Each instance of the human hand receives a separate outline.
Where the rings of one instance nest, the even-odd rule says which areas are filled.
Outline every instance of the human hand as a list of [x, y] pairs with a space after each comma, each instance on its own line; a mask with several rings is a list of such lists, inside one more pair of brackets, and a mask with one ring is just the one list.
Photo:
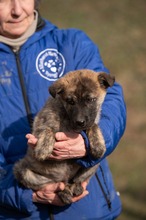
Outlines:
[[[61, 200], [57, 194], [58, 191], [63, 190], [64, 190], [65, 186], [63, 182], [59, 183], [55, 183], [47, 184], [46, 186], [39, 190], [33, 193], [33, 202], [41, 203], [46, 204], [50, 204], [59, 206], [63, 206], [65, 205]], [[89, 193], [86, 189], [88, 182], [88, 181], [84, 182], [82, 184], [84, 190], [82, 194], [80, 196], [76, 196], [72, 198], [72, 201], [73, 203], [78, 201], [83, 198]]]
[[82, 157], [86, 155], [86, 150], [84, 140], [81, 134], [70, 132], [62, 133], [64, 132], [57, 132], [55, 136], [56, 140], [53, 150], [53, 151], [50, 157], [48, 158], [59, 160], [69, 159], [74, 158], [78, 158]]
[[[85, 155], [86, 153], [85, 148], [84, 141], [81, 135], [73, 133], [68, 133], [66, 134], [61, 132], [57, 132], [59, 133], [56, 133], [56, 138], [59, 144], [59, 147], [57, 143], [57, 147], [54, 146], [55, 150], [56, 151], [52, 153], [57, 155], [51, 155], [51, 158], [58, 159], [62, 158], [61, 159], [69, 158], [77, 157], [81, 157]], [[62, 202], [57, 194], [58, 191], [63, 190], [64, 190], [65, 186], [63, 182], [59, 183], [57, 183], [47, 184], [46, 186], [39, 190], [33, 193], [33, 201], [36, 202], [40, 203], [51, 204], [59, 206], [64, 206], [63, 202]], [[86, 187], [88, 183], [88, 181], [86, 181], [82, 183], [82, 185], [84, 190], [82, 194], [80, 196], [76, 196], [72, 198], [72, 202], [77, 202], [88, 194], [88, 192], [86, 189]], [[35, 138], [35, 136], [31, 134], [27, 134], [26, 137], [28, 140], [28, 146], [34, 148], [37, 142], [37, 138]], [[76, 148], [73, 150], [71, 149], [71, 152], [69, 153], [70, 148]], [[63, 150], [63, 146], [65, 146], [64, 151]], [[64, 143], [67, 142], [66, 144]], [[81, 145], [82, 147], [79, 146]]]
[[[49, 159], [63, 160], [65, 159], [78, 158], [82, 157], [86, 155], [86, 150], [84, 140], [80, 134], [71, 132], [67, 132], [65, 133], [61, 132], [57, 132], [55, 136], [56, 140], [57, 140], [55, 143], [52, 154], [49, 157]], [[31, 147], [35, 147], [35, 146], [37, 142], [37, 138], [33, 137], [35, 136], [31, 134], [27, 134], [26, 137], [28, 140], [28, 146]]]

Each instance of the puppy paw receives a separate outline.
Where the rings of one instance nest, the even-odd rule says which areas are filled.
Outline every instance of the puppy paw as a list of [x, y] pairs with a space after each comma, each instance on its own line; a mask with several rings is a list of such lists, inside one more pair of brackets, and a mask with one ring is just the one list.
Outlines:
[[90, 145], [90, 152], [93, 158], [94, 157], [96, 159], [100, 159], [104, 154], [106, 150], [105, 143], [102, 133], [99, 127], [95, 124], [91, 127], [91, 128], [87, 130], [87, 134], [89, 139]]
[[67, 204], [71, 204], [72, 202], [73, 195], [74, 196], [78, 196], [82, 194], [83, 192], [84, 191], [82, 186], [81, 183], [72, 183], [74, 184], [70, 184], [66, 185], [65, 189], [63, 191], [59, 192], [58, 191], [58, 196], [59, 196], [63, 203], [67, 205]]
[[82, 186], [81, 183], [75, 183], [74, 185], [73, 194], [74, 196], [78, 196], [82, 194], [83, 192], [84, 191]]
[[57, 193], [61, 200], [65, 205], [71, 204], [72, 202], [72, 195], [70, 191], [66, 189], [64, 189], [64, 190]]
[[105, 145], [97, 145], [99, 146], [90, 148], [90, 153], [92, 156], [93, 157], [97, 159], [103, 158], [102, 157], [104, 154], [106, 150], [106, 149]]

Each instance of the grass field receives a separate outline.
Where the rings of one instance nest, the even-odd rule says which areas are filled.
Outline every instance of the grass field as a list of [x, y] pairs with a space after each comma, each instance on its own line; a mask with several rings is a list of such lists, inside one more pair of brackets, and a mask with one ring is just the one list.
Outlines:
[[123, 211], [118, 220], [146, 220], [146, 149], [145, 151], [146, 145], [146, 0], [120, 0], [122, 1], [113, 0], [42, 0], [41, 13], [42, 12], [43, 16], [62, 28], [73, 27], [81, 29], [87, 33], [94, 42], [98, 44], [103, 59], [105, 64], [116, 77], [116, 79], [123, 87], [127, 109], [127, 113], [128, 117], [127, 122], [127, 129], [118, 147], [113, 154], [109, 157], [109, 161], [114, 177], [116, 187], [120, 192], [123, 205]]

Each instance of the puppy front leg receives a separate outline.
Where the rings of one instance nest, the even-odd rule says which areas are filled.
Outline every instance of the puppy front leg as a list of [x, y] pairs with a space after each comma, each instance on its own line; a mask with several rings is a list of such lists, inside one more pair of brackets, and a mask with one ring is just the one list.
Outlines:
[[93, 124], [93, 126], [87, 130], [87, 135], [89, 139], [90, 145], [90, 152], [93, 157], [97, 159], [100, 159], [104, 154], [106, 150], [105, 143], [103, 136], [99, 127], [95, 124]]
[[52, 153], [55, 142], [55, 137], [54, 133], [51, 128], [47, 127], [44, 131], [39, 134], [37, 143], [35, 148], [34, 149], [34, 157], [39, 160], [42, 161], [47, 160], [50, 154], [51, 156], [51, 152]]

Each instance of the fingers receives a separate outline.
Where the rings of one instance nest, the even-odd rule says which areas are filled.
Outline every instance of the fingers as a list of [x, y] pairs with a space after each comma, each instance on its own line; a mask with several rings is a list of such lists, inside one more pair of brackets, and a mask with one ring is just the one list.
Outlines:
[[58, 194], [52, 193], [47, 194], [40, 192], [35, 192], [37, 193], [33, 193], [33, 202], [37, 202], [46, 204], [50, 204], [60, 206], [64, 206], [64, 205], [63, 203], [57, 195]]
[[34, 137], [34, 135], [30, 134], [29, 132], [27, 135], [26, 133], [26, 138], [29, 139]]
[[76, 202], [88, 195], [89, 193], [86, 189], [80, 196], [74, 197], [72, 198], [72, 202]]
[[55, 137], [57, 141], [66, 140], [67, 138], [66, 134], [62, 132], [57, 132], [55, 135]]
[[[58, 191], [60, 191], [64, 190], [65, 186], [64, 183], [60, 182], [62, 183], [56, 183], [48, 184], [44, 187], [41, 189], [33, 193], [33, 202], [37, 202], [47, 204], [51, 204], [59, 206], [63, 206], [65, 205], [61, 200], [57, 194]], [[86, 181], [82, 183], [83, 189], [84, 187], [84, 192], [79, 196], [74, 197], [72, 198], [72, 202], [76, 202], [83, 198], [90, 193], [86, 190], [86, 189], [88, 182]]]
[[26, 137], [28, 140], [28, 145], [31, 147], [35, 147], [36, 143], [37, 143], [37, 139], [34, 135], [30, 134], [27, 134]]
[[65, 133], [61, 132], [57, 132], [56, 135], [56, 139], [57, 141], [55, 142], [52, 154], [53, 155], [49, 158], [59, 160], [74, 158], [78, 158], [82, 157], [86, 155], [86, 149], [84, 141], [81, 135], [77, 133], [67, 132]]
[[[50, 203], [49, 204], [60, 206], [64, 206], [66, 204], [64, 204], [56, 193], [47, 193], [40, 191], [36, 191], [38, 192], [33, 193], [33, 202], [37, 202], [46, 204]], [[88, 195], [90, 193], [86, 190], [79, 196], [73, 197], [72, 199], [72, 203], [76, 202]]]
[[89, 182], [89, 180], [87, 180], [83, 182], [82, 185], [82, 186], [85, 191]]
[[60, 183], [51, 183], [53, 184], [50, 183], [44, 186], [42, 189], [38, 190], [38, 193], [40, 191], [44, 193], [50, 193], [54, 192], [52, 193], [64, 190], [65, 186], [66, 185], [62, 182], [58, 182]]
[[56, 140], [59, 141], [67, 140], [71, 138], [77, 138], [77, 137], [79, 134], [78, 133], [66, 132], [67, 133], [61, 132], [57, 132], [55, 135]]
[[58, 191], [60, 191], [64, 190], [65, 186], [63, 182], [59, 182], [61, 183], [57, 183], [47, 184], [46, 186], [39, 190], [33, 193], [33, 202], [37, 202], [47, 204], [49, 204], [47, 203], [59, 206], [64, 206], [63, 202], [60, 199], [57, 194]]
[[86, 182], [85, 180], [82, 184], [83, 189], [84, 189], [83, 193], [79, 196], [75, 197], [72, 198], [72, 202], [76, 202], [88, 195], [89, 193], [86, 189], [86, 188], [88, 184], [88, 179]]

